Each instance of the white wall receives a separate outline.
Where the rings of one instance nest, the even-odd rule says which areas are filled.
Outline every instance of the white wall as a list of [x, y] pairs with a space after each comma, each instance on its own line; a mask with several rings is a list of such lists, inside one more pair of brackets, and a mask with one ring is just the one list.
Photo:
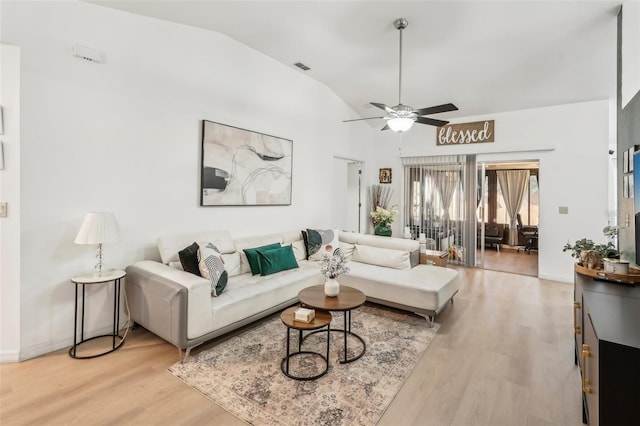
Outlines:
[[20, 166], [20, 51], [18, 47], [0, 44], [0, 104], [3, 109], [3, 121], [4, 133], [0, 138], [3, 145], [4, 161], [4, 169], [0, 171], [0, 200], [8, 203], [8, 216], [0, 218], [0, 310], [2, 317], [0, 321], [0, 360], [15, 361], [19, 360], [20, 338], [20, 255]]
[[[330, 227], [332, 202], [330, 174], [333, 156], [364, 159], [371, 131], [366, 125], [344, 126], [340, 120], [354, 114], [335, 94], [292, 67], [287, 67], [220, 34], [130, 14], [84, 2], [2, 2], [2, 42], [20, 46], [22, 91], [21, 154], [20, 281], [11, 284], [20, 287], [21, 336], [20, 357], [24, 359], [72, 344], [74, 295], [70, 277], [89, 271], [94, 263], [95, 247], [73, 245], [73, 239], [87, 211], [105, 210], [114, 211], [125, 236], [122, 242], [105, 245], [105, 264], [122, 269], [140, 258], [158, 258], [155, 242], [159, 235], [209, 229], [230, 229], [234, 236], [308, 227]], [[202, 118], [294, 140], [292, 205], [275, 207], [199, 207], [199, 174]], [[100, 333], [111, 324], [106, 287], [99, 287], [88, 292], [88, 334]], [[70, 55], [74, 42], [102, 51], [106, 62], [100, 64], [87, 62]]]
[[623, 4], [622, 13], [622, 107], [624, 108], [640, 89], [640, 4], [636, 1], [628, 1]]
[[[573, 283], [573, 259], [561, 249], [567, 241], [574, 242], [578, 239], [585, 237], [603, 241], [602, 228], [607, 225], [610, 105], [608, 100], [590, 102], [456, 119], [455, 123], [495, 119], [495, 142], [460, 146], [436, 146], [436, 131], [434, 127], [417, 125], [407, 133], [400, 135], [383, 132], [375, 138], [376, 155], [371, 166], [389, 167], [393, 153], [400, 144], [401, 156], [418, 156], [464, 154], [479, 154], [479, 161], [524, 160], [540, 160], [540, 224], [539, 277]], [[402, 172], [400, 158], [393, 160], [394, 185], [397, 194], [403, 194], [403, 180], [394, 178]], [[568, 206], [569, 215], [560, 215], [557, 210], [561, 206]], [[402, 224], [398, 221], [394, 226], [394, 234], [399, 235]]]

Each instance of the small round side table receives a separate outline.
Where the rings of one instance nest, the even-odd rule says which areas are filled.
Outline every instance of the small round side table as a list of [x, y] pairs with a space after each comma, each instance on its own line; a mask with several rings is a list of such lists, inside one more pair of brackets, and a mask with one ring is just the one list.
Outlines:
[[[108, 270], [100, 272], [72, 278], [71, 282], [75, 284], [75, 302], [74, 325], [74, 340], [73, 345], [69, 350], [69, 355], [74, 358], [79, 359], [86, 359], [98, 357], [113, 352], [122, 346], [124, 342], [124, 337], [119, 334], [120, 293], [121, 279], [126, 276], [126, 272], [121, 270]], [[89, 285], [110, 283], [111, 281], [114, 285], [113, 320], [112, 333], [92, 337], [88, 339], [84, 339], [85, 298], [85, 286]], [[112, 341], [111, 348], [103, 352], [91, 355], [81, 356], [77, 354], [77, 347], [86, 342], [103, 337], [111, 337]], [[81, 325], [80, 341], [77, 341], [78, 315], [78, 287], [82, 285]]]
[[[287, 309], [281, 313], [281, 319], [283, 323], [287, 328], [287, 342], [286, 355], [281, 362], [281, 370], [287, 377], [298, 380], [314, 380], [326, 374], [329, 367], [330, 324], [332, 317], [331, 313], [323, 311], [316, 311], [314, 320], [309, 323], [295, 320], [295, 312], [300, 306], [295, 306]], [[317, 374], [312, 376], [300, 376], [290, 373], [289, 368], [289, 362], [292, 357], [305, 354], [315, 356], [322, 358], [325, 362], [325, 366], [324, 370]], [[318, 352], [306, 351], [302, 351], [303, 330], [308, 330], [325, 331], [320, 329], [326, 326], [327, 337], [326, 356]], [[290, 333], [291, 329], [299, 330], [298, 343], [298, 351], [290, 354]]]

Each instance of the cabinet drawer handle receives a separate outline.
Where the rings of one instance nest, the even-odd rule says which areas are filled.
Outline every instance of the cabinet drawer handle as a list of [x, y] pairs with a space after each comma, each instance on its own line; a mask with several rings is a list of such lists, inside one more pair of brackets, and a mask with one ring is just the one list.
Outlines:
[[583, 344], [582, 349], [582, 361], [581, 365], [582, 371], [582, 380], [583, 384], [582, 386], [583, 392], [587, 394], [591, 392], [590, 383], [589, 379], [586, 376], [586, 361], [587, 357], [590, 357], [589, 347], [587, 344]]
[[577, 334], [581, 334], [581, 330], [579, 325], [577, 325], [577, 316], [576, 314], [578, 309], [580, 309], [580, 303], [576, 301], [574, 301], [574, 333]]

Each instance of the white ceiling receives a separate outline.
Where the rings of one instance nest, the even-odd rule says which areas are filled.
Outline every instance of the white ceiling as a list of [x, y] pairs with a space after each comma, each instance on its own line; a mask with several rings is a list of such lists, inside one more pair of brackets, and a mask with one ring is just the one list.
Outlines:
[[[378, 116], [381, 111], [367, 103], [374, 102], [396, 105], [398, 100], [398, 63], [399, 35], [392, 22], [397, 18], [408, 18], [409, 25], [404, 34], [402, 102], [415, 108], [419, 108], [451, 102], [458, 106], [458, 112], [438, 114], [434, 118], [446, 119], [602, 99], [614, 99], [616, 91], [616, 16], [620, 1], [376, 1], [267, 1], [110, 0], [91, 2], [113, 8], [220, 32], [289, 66], [299, 61], [312, 68], [306, 75], [325, 84], [363, 117]], [[383, 126], [382, 120], [370, 120], [373, 126]]]

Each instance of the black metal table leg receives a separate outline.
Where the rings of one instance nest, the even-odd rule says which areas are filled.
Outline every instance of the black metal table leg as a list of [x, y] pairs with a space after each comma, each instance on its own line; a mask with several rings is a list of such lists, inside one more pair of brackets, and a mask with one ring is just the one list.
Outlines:
[[[113, 352], [122, 346], [124, 342], [124, 337], [119, 334], [120, 307], [121, 287], [121, 278], [127, 274], [123, 271], [111, 271], [111, 270], [101, 275], [89, 275], [72, 279], [75, 286], [74, 319], [74, 327], [73, 344], [69, 351], [70, 356], [77, 359], [86, 359], [98, 357]], [[84, 339], [85, 307], [86, 285], [107, 283], [108, 282], [114, 282], [113, 322], [111, 332], [112, 333], [95, 336], [88, 339]], [[96, 339], [105, 337], [110, 337], [112, 342], [112, 347], [108, 350], [97, 354], [85, 356], [79, 356], [77, 353], [78, 346], [86, 342]], [[82, 299], [81, 306], [78, 306], [79, 302], [78, 286], [82, 286]], [[77, 337], [78, 325], [78, 312], [80, 309], [80, 341]]]

